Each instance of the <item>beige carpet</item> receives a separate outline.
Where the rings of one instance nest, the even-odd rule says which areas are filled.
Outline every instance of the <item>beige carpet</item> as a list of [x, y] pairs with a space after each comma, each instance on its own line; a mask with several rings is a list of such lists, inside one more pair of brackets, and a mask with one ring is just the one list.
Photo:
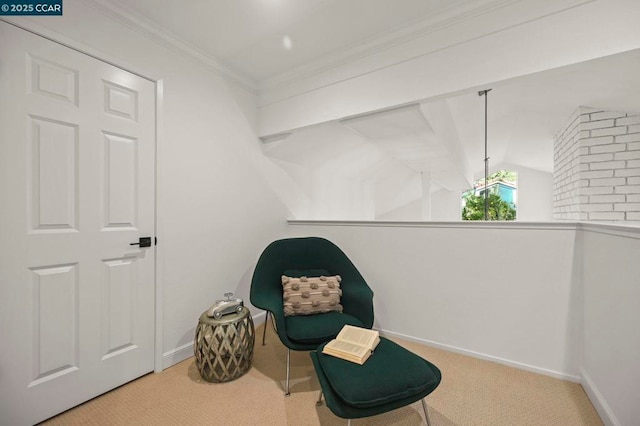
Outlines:
[[[334, 416], [325, 405], [317, 407], [315, 402], [319, 394], [319, 387], [308, 352], [292, 352], [292, 381], [290, 398], [283, 395], [286, 351], [269, 326], [266, 346], [261, 346], [262, 326], [256, 330], [256, 342], [252, 369], [235, 381], [218, 384], [205, 382], [200, 377], [192, 357], [158, 374], [150, 374], [49, 420], [48, 425], [346, 425], [347, 421]], [[443, 378], [441, 385], [427, 399], [432, 426], [472, 425], [509, 426], [529, 425], [560, 426], [603, 424], [580, 385], [555, 379], [393, 338], [398, 343], [432, 362], [441, 369]], [[409, 406], [374, 417], [352, 421], [352, 425], [424, 425], [422, 405], [418, 402]]]

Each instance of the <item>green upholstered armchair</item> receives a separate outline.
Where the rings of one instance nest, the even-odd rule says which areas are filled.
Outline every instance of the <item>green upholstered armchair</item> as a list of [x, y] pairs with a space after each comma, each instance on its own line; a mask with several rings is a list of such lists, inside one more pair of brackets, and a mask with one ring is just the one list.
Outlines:
[[[289, 395], [290, 350], [309, 351], [334, 338], [345, 324], [368, 328], [372, 327], [374, 319], [373, 306], [373, 293], [358, 270], [340, 248], [326, 239], [317, 237], [283, 239], [272, 242], [260, 256], [253, 275], [250, 292], [250, 300], [253, 305], [267, 311], [265, 322], [265, 332], [270, 313], [276, 331], [280, 339], [287, 348], [286, 394]], [[294, 277], [328, 275], [341, 275], [342, 300], [343, 312], [332, 312], [309, 315], [285, 316], [283, 309], [283, 298], [282, 275]], [[263, 346], [265, 337], [263, 333]]]

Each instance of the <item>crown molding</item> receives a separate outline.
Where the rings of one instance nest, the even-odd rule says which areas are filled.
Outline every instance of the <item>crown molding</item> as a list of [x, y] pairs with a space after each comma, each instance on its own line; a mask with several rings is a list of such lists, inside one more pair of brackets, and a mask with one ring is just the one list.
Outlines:
[[[169, 49], [192, 59], [205, 66], [227, 81], [254, 95], [264, 91], [278, 90], [286, 85], [314, 77], [376, 54], [396, 48], [438, 31], [458, 25], [481, 16], [514, 5], [532, 0], [478, 0], [471, 4], [453, 1], [445, 8], [427, 19], [418, 19], [403, 27], [345, 47], [338, 51], [274, 76], [258, 81], [230, 67], [219, 59], [184, 41], [177, 36], [168, 32], [134, 10], [122, 0], [84, 0], [86, 4], [111, 19], [135, 31], [149, 39]], [[552, 14], [597, 0], [566, 0]]]
[[482, 15], [523, 1], [524, 0], [479, 0], [473, 5], [461, 6], [458, 2], [454, 2], [438, 13], [426, 19], [420, 19], [399, 29], [391, 30], [384, 34], [373, 37], [363, 42], [347, 46], [339, 51], [322, 57], [310, 63], [304, 64], [286, 72], [262, 80], [259, 85], [260, 90], [271, 90], [295, 81], [311, 77], [358, 60], [385, 50], [392, 49], [436, 31], [459, 24]]
[[[472, 5], [461, 5], [455, 2], [439, 13], [427, 19], [423, 19], [397, 30], [393, 30], [384, 35], [375, 37], [367, 41], [346, 47], [340, 51], [320, 58], [313, 62], [304, 64], [291, 70], [259, 81], [259, 93], [276, 93], [289, 85], [311, 80], [348, 65], [386, 51], [398, 50], [402, 47], [434, 33], [448, 29], [512, 6], [518, 8], [518, 2], [536, 6], [535, 0], [480, 0]], [[563, 0], [549, 5], [551, 9], [539, 15], [513, 23], [505, 23], [504, 28], [489, 30], [472, 38], [479, 38], [570, 10], [600, 0]], [[361, 70], [349, 75], [336, 78], [329, 77], [323, 82], [317, 81], [321, 88], [335, 83], [348, 80], [383, 69], [396, 64], [434, 53], [430, 50], [402, 59], [397, 59], [372, 69]], [[260, 103], [261, 108], [282, 100], [279, 96], [273, 97], [269, 96]], [[437, 49], [436, 51], [452, 47], [448, 45]], [[308, 91], [316, 89], [305, 89]]]
[[86, 4], [109, 18], [131, 29], [145, 37], [177, 53], [195, 60], [209, 69], [227, 81], [252, 94], [257, 94], [258, 86], [255, 80], [229, 67], [216, 58], [185, 42], [174, 35], [169, 33], [136, 12], [119, 0], [84, 0]]

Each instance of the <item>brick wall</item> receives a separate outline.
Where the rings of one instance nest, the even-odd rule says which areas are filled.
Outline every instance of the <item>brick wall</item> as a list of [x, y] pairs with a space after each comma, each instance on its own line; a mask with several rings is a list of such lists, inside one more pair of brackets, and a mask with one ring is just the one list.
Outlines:
[[581, 217], [579, 196], [580, 182], [579, 174], [580, 170], [579, 153], [580, 155], [579, 144], [580, 137], [579, 126], [581, 118], [579, 109], [570, 118], [562, 130], [556, 136], [554, 142], [554, 165], [553, 192], [554, 196], [553, 205], [553, 216], [555, 219], [576, 220], [586, 220], [586, 218]]
[[572, 115], [563, 129], [556, 135], [554, 143], [554, 191], [553, 214], [554, 219], [600, 221], [640, 221], [640, 114], [621, 113], [581, 107]]

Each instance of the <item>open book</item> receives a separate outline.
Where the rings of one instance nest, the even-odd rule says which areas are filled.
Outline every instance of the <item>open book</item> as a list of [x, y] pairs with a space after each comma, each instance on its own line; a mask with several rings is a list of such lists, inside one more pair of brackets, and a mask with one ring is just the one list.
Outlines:
[[373, 351], [380, 341], [379, 335], [378, 331], [347, 325], [345, 325], [335, 339], [326, 344], [322, 352], [326, 354], [330, 355], [362, 365], [369, 358]]

